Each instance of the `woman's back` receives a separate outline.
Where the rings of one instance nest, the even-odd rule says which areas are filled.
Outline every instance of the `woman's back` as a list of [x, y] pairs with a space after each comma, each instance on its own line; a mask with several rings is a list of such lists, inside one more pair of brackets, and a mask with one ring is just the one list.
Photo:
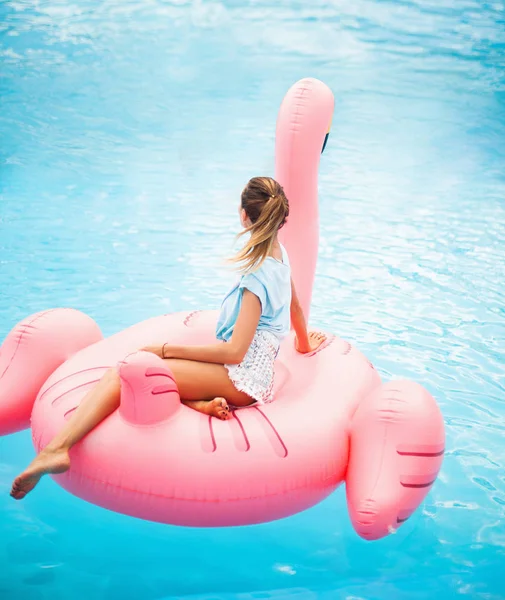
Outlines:
[[248, 289], [259, 298], [261, 305], [261, 315], [258, 325], [257, 331], [266, 331], [275, 335], [280, 342], [289, 332], [290, 328], [291, 280], [291, 272], [288, 255], [284, 247], [280, 245], [282, 256], [282, 261], [276, 259], [271, 256], [267, 257], [257, 270], [243, 275], [223, 300], [217, 326], [216, 338], [228, 341], [231, 337], [235, 323], [241, 307], [243, 290]]

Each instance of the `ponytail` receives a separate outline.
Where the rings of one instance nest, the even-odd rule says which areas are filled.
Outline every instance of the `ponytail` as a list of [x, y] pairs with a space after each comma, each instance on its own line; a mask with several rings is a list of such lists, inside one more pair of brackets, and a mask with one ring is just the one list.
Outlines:
[[242, 193], [242, 207], [252, 223], [237, 236], [237, 239], [250, 232], [250, 237], [245, 245], [230, 261], [241, 264], [240, 270], [245, 273], [258, 269], [270, 254], [278, 230], [285, 224], [289, 211], [288, 201], [281, 186], [273, 179], [264, 177], [252, 178]]

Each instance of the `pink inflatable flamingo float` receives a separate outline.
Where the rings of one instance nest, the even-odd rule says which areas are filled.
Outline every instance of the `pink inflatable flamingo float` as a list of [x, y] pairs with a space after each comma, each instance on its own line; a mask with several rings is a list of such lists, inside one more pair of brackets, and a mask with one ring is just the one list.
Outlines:
[[[441, 414], [432, 396], [421, 385], [406, 381], [383, 383], [369, 361], [347, 342], [328, 334], [328, 341], [311, 356], [296, 353], [292, 336], [283, 342], [277, 361], [275, 383], [275, 403], [236, 411], [228, 422], [199, 414], [181, 404], [177, 387], [169, 370], [156, 355], [136, 350], [149, 344], [203, 344], [215, 342], [216, 311], [164, 315], [142, 322], [105, 340], [93, 319], [73, 309], [54, 309], [30, 316], [13, 328], [0, 349], [0, 435], [26, 428], [31, 423], [34, 446], [40, 451], [58, 431], [86, 393], [109, 367], [117, 363], [122, 383], [120, 407], [71, 450], [72, 469], [53, 478], [71, 493], [108, 509], [152, 521], [189, 526], [226, 526], [252, 524], [282, 518], [315, 505], [345, 481], [350, 515], [355, 531], [366, 540], [379, 539], [397, 528], [418, 507], [437, 477], [444, 453], [444, 428]], [[295, 283], [306, 315], [309, 311], [318, 247], [317, 175], [320, 156], [331, 121], [335, 99], [327, 86], [316, 79], [303, 79], [289, 90], [279, 112], [276, 139], [276, 179], [283, 185], [290, 202], [291, 213], [282, 240], [290, 256]]]

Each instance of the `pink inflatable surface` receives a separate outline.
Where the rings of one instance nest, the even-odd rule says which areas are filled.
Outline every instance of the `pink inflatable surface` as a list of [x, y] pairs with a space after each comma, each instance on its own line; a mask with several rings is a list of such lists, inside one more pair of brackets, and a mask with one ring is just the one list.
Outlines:
[[[345, 481], [350, 516], [356, 532], [365, 539], [378, 539], [397, 529], [418, 507], [437, 477], [445, 450], [443, 418], [433, 397], [421, 385], [407, 381], [382, 382], [373, 366], [353, 345], [328, 333], [328, 341], [313, 354], [302, 355], [295, 352], [293, 336], [283, 341], [276, 366], [274, 403], [238, 410], [228, 422], [198, 414], [180, 403], [177, 387], [163, 361], [154, 355], [136, 350], [150, 344], [198, 344], [214, 342], [217, 312], [192, 312], [154, 317], [104, 340], [94, 320], [73, 309], [52, 309], [29, 317], [13, 328], [0, 349], [0, 435], [26, 428], [31, 424], [35, 449], [44, 447], [107, 369], [117, 364], [122, 382], [120, 408], [71, 450], [72, 468], [54, 480], [76, 496], [111, 510], [154, 521], [187, 526], [226, 526], [252, 524], [282, 518], [315, 505]], [[276, 139], [276, 176], [290, 200], [290, 218], [281, 234], [292, 264], [293, 276], [306, 316], [309, 310], [318, 249], [318, 168], [322, 147], [332, 119], [335, 98], [327, 86], [316, 79], [303, 79], [289, 90], [279, 112]]]

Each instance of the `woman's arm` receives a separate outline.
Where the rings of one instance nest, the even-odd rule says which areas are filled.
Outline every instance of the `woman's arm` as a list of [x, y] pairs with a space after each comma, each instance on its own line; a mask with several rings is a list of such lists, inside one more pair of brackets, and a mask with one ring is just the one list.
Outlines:
[[293, 279], [291, 279], [291, 301], [290, 312], [292, 328], [295, 330], [296, 338], [295, 342], [297, 350], [301, 352], [310, 352], [308, 335], [305, 317], [298, 298], [294, 284]]
[[326, 337], [325, 335], [317, 332], [308, 332], [305, 317], [297, 295], [293, 280], [291, 278], [291, 287], [292, 295], [290, 311], [291, 319], [291, 323], [296, 335], [295, 342], [296, 350], [301, 353], [307, 353], [315, 350], [325, 341]]
[[245, 355], [251, 344], [257, 328], [261, 314], [261, 303], [257, 296], [247, 289], [244, 288], [241, 307], [230, 342], [198, 346], [178, 346], [166, 344], [162, 346], [148, 347], [142, 349], [154, 353], [163, 358], [173, 358], [220, 364], [238, 364], [244, 359]]

